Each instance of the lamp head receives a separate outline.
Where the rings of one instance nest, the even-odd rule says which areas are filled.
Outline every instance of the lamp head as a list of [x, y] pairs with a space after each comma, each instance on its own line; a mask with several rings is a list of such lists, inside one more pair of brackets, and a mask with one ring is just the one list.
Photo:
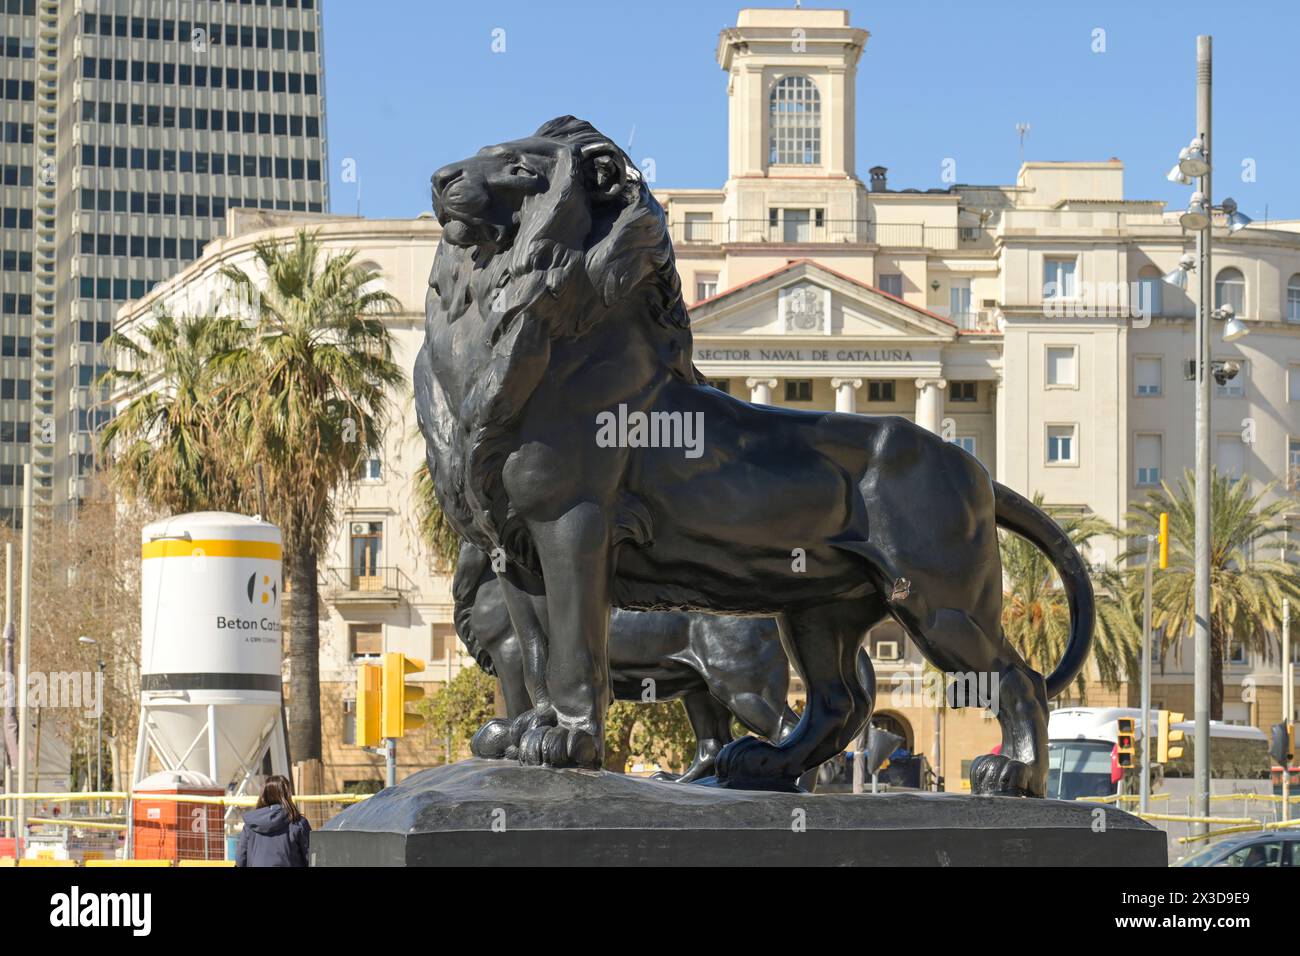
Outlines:
[[1240, 319], [1229, 313], [1224, 325], [1222, 336], [1223, 342], [1234, 342], [1248, 335], [1250, 331], [1249, 326]]
[[1188, 285], [1188, 274], [1194, 270], [1196, 261], [1194, 256], [1190, 254], [1184, 254], [1175, 268], [1162, 277], [1163, 281], [1181, 289], [1186, 289]]
[[1198, 191], [1192, 195], [1188, 208], [1179, 218], [1180, 224], [1183, 228], [1192, 231], [1199, 231], [1205, 229], [1210, 223], [1210, 211], [1206, 204], [1204, 194]]
[[1211, 168], [1204, 150], [1204, 144], [1198, 136], [1186, 147], [1180, 151], [1179, 157], [1178, 168], [1185, 176], [1194, 177], [1204, 176]]
[[1235, 233], [1254, 222], [1250, 217], [1239, 211], [1238, 204], [1231, 197], [1223, 199], [1222, 208], [1227, 217], [1227, 224], [1230, 233]]

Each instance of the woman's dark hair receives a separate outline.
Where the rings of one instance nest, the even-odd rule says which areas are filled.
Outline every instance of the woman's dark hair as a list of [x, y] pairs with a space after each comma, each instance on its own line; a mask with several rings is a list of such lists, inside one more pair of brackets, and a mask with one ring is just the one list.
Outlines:
[[284, 775], [271, 775], [266, 780], [262, 788], [257, 805], [258, 809], [274, 805], [280, 805], [288, 815], [290, 822], [299, 820], [301, 815], [292, 798], [292, 787], [290, 782]]

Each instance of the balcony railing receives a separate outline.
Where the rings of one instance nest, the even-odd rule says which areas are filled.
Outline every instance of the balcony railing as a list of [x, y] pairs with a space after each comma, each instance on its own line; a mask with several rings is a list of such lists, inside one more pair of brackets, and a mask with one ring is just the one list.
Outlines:
[[966, 311], [953, 312], [947, 309], [932, 309], [937, 314], [944, 315], [962, 331], [969, 332], [983, 332], [996, 333], [1001, 331], [998, 312], [992, 310]]
[[988, 230], [979, 227], [935, 226], [922, 223], [882, 223], [866, 220], [811, 219], [807, 220], [734, 219], [714, 221], [678, 221], [670, 224], [670, 235], [675, 244], [719, 245], [725, 243], [770, 243], [803, 244], [870, 243], [886, 248], [952, 250], [980, 245], [990, 237]]
[[717, 245], [729, 240], [728, 221], [700, 221], [688, 220], [670, 224], [671, 236], [674, 243], [683, 244], [710, 244]]
[[323, 589], [330, 598], [337, 601], [361, 602], [370, 601], [394, 602], [401, 599], [402, 595], [411, 588], [411, 581], [399, 567], [372, 567], [368, 568], [334, 567], [326, 570], [324, 574]]

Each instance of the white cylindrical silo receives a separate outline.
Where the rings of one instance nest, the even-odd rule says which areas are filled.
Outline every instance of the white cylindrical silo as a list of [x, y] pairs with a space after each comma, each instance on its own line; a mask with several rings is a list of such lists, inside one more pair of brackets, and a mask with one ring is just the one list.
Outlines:
[[[284, 765], [281, 717], [282, 619], [283, 588], [281, 535], [278, 528], [256, 518], [220, 512], [202, 512], [171, 517], [146, 526], [142, 532], [142, 569], [141, 738], [165, 769], [204, 772], [222, 786], [258, 771], [269, 746], [274, 763]], [[137, 780], [149, 771], [137, 754]]]

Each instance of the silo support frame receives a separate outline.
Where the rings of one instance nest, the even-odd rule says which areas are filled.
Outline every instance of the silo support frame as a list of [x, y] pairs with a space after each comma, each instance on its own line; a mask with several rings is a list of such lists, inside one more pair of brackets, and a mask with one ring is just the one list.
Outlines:
[[221, 727], [217, 712], [220, 705], [206, 705], [204, 722], [184, 752], [178, 757], [165, 745], [153, 720], [152, 707], [142, 706], [132, 789], [148, 775], [148, 757], [151, 752], [156, 756], [164, 771], [180, 771], [200, 743], [206, 742], [208, 747], [208, 775], [220, 786], [228, 786], [232, 781], [221, 781], [217, 771], [218, 744], [224, 742], [234, 755], [240, 771], [234, 795], [244, 795], [252, 778], [260, 775], [259, 766], [269, 752], [271, 756], [272, 772], [288, 777], [288, 770], [283, 725], [278, 713], [267, 721], [253, 746], [242, 755]]

